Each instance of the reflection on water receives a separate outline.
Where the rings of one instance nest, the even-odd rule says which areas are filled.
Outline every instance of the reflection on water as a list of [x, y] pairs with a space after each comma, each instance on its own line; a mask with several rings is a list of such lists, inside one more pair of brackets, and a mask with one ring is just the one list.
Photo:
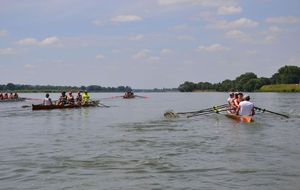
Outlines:
[[[125, 100], [116, 98], [112, 99], [106, 98], [117, 94], [92, 94], [92, 97], [100, 99], [106, 105], [115, 105], [108, 108], [93, 108], [41, 111], [33, 111], [29, 108], [21, 108], [25, 104], [30, 106], [31, 102], [20, 102], [0, 104], [0, 179], [1, 189], [154, 189], [295, 189], [299, 189], [300, 168], [299, 164], [300, 154], [300, 120], [299, 116], [300, 108], [299, 94], [256, 93], [251, 95], [256, 106], [282, 113], [287, 113], [291, 115], [291, 119], [285, 119], [268, 113], [258, 113], [255, 118], [255, 122], [246, 124], [231, 120], [219, 114], [205, 115], [199, 117], [167, 119], [162, 116], [166, 110], [183, 111], [192, 111], [223, 104], [226, 100], [227, 93], [148, 93], [146, 99], [137, 99]], [[43, 97], [43, 94], [24, 94], [24, 96], [35, 98]]]

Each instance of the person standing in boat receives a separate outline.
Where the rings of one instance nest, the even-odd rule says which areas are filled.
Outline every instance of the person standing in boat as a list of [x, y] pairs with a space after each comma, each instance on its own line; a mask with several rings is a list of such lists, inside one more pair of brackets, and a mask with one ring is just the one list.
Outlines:
[[58, 101], [58, 105], [63, 105], [67, 104], [67, 99], [66, 92], [63, 91], [61, 94], [61, 96], [60, 96]]
[[82, 103], [84, 104], [88, 104], [89, 102], [90, 97], [89, 93], [85, 90], [82, 96]]
[[52, 102], [51, 97], [50, 99], [48, 92], [45, 96], [44, 100], [43, 101], [43, 105], [52, 105]]
[[73, 97], [72, 92], [69, 92], [67, 98], [67, 103], [70, 104], [74, 104], [75, 102], [74, 95]]
[[245, 95], [244, 98], [244, 100], [240, 102], [237, 110], [236, 114], [242, 116], [253, 116], [255, 114], [254, 105], [251, 101], [250, 103], [250, 97], [249, 95]]

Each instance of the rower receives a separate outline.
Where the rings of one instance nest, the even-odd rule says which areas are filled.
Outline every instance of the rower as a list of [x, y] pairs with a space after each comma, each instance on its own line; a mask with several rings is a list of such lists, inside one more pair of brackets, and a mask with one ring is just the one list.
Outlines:
[[90, 97], [89, 93], [85, 90], [82, 96], [83, 104], [88, 104], [89, 102]]
[[237, 115], [246, 116], [253, 116], [255, 114], [254, 105], [251, 101], [250, 103], [250, 97], [249, 95], [245, 95], [244, 98], [244, 100], [240, 102], [236, 113]]
[[229, 105], [228, 110], [228, 112], [233, 113], [235, 113], [234, 100], [234, 94], [232, 91], [229, 95], [228, 99], [227, 100], [227, 101]]
[[237, 112], [236, 111], [239, 105], [239, 100], [238, 99], [239, 93], [237, 92], [234, 93], [234, 98], [232, 100], [231, 105], [233, 109], [233, 112]]
[[75, 102], [74, 95], [73, 97], [72, 92], [69, 92], [67, 98], [67, 103], [70, 104], [74, 104]]
[[67, 104], [67, 99], [66, 92], [63, 91], [61, 94], [61, 96], [60, 96], [58, 101], [58, 105], [63, 105]]
[[76, 102], [79, 106], [82, 102], [82, 96], [80, 91], [78, 91], [76, 98]]
[[51, 97], [50, 99], [48, 92], [45, 96], [44, 100], [43, 101], [43, 105], [52, 105], [52, 102]]

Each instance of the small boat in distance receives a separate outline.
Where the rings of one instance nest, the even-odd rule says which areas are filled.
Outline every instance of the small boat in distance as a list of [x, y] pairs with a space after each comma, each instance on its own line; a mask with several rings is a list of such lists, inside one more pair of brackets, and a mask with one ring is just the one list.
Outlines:
[[25, 98], [17, 98], [15, 99], [2, 99], [1, 98], [0, 103], [3, 102], [15, 102], [24, 101], [27, 99]]
[[133, 92], [132, 91], [129, 91], [125, 92], [125, 93], [122, 97], [125, 99], [130, 99], [135, 98], [135, 96]]
[[231, 119], [233, 119], [240, 122], [248, 123], [253, 122], [253, 116], [242, 116], [230, 113], [226, 113], [228, 114], [225, 114], [225, 116]]
[[65, 109], [70, 108], [68, 109], [74, 108], [91, 107], [95, 107], [99, 106], [99, 101], [93, 101], [86, 104], [74, 104], [58, 105], [49, 105], [35, 104], [37, 105], [32, 104], [32, 110], [44, 110], [61, 109]]

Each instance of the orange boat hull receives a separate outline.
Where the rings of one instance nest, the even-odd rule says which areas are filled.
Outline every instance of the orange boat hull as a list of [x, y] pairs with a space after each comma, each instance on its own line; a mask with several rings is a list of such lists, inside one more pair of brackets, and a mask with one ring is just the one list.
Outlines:
[[237, 121], [242, 122], [248, 123], [253, 122], [253, 117], [251, 116], [241, 116], [233, 114], [226, 114], [227, 117], [233, 119]]

